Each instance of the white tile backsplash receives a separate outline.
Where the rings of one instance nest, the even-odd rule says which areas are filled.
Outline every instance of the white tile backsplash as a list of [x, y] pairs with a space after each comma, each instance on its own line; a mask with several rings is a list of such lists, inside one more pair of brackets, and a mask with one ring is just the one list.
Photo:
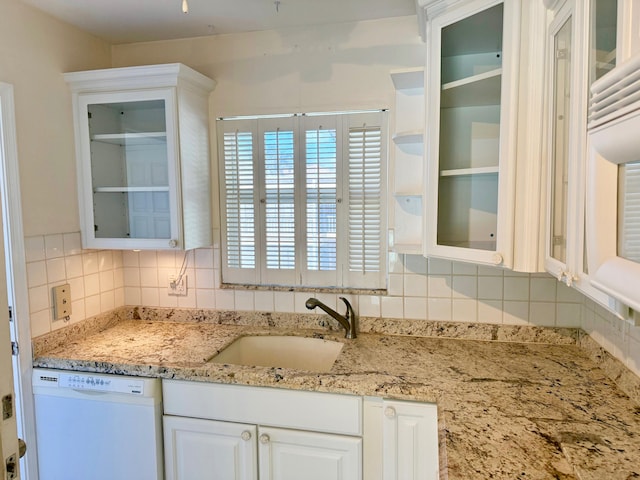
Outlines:
[[63, 236], [62, 234], [54, 234], [52, 235], [45, 235], [44, 239], [45, 251], [45, 255], [47, 259], [51, 259], [55, 258], [64, 257], [65, 253], [64, 249]]
[[[71, 323], [79, 322], [91, 316], [108, 311], [125, 304], [125, 292], [123, 286], [124, 277], [122, 269], [122, 253], [118, 251], [106, 251], [82, 250], [80, 232], [72, 232], [61, 234], [31, 236], [25, 238], [25, 252], [30, 316], [32, 336], [38, 336]], [[52, 287], [68, 282], [71, 288], [72, 314], [69, 319], [53, 320]], [[116, 289], [116, 278], [120, 286]]]
[[74, 232], [72, 233], [67, 233], [63, 234], [63, 247], [65, 256], [77, 255], [82, 253], [81, 237], [79, 232]]
[[53, 284], [55, 283], [57, 284], [61, 282], [66, 279], [65, 260], [63, 256], [58, 258], [49, 259], [46, 261], [47, 279], [47, 283]]
[[26, 269], [27, 271], [27, 277], [28, 287], [34, 287], [44, 285], [46, 285], [47, 281], [47, 276], [46, 261], [34, 261], [36, 262], [27, 263]]

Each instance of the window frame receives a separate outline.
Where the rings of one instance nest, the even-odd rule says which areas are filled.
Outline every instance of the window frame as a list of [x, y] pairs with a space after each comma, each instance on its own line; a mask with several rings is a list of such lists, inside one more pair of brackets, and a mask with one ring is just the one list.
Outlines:
[[[387, 263], [387, 211], [388, 115], [385, 110], [360, 112], [332, 112], [313, 114], [293, 114], [219, 118], [217, 123], [220, 196], [219, 208], [221, 231], [221, 268], [223, 285], [326, 289], [357, 289], [377, 291], [386, 288]], [[351, 272], [349, 266], [349, 211], [351, 207], [348, 176], [350, 146], [349, 135], [350, 129], [356, 129], [364, 124], [379, 129], [380, 164], [379, 169], [379, 222], [378, 239], [379, 251], [377, 272]], [[264, 133], [279, 126], [289, 125], [294, 133], [294, 175], [295, 181], [294, 206], [296, 230], [295, 235], [295, 269], [282, 271], [266, 268], [266, 217]], [[306, 178], [307, 147], [306, 142], [307, 132], [316, 130], [320, 126], [325, 129], [336, 129], [336, 271], [309, 270], [307, 262], [307, 194], [308, 186]], [[237, 268], [228, 264], [228, 239], [227, 196], [225, 144], [228, 135], [234, 132], [250, 132], [253, 162], [253, 193], [255, 268]]]

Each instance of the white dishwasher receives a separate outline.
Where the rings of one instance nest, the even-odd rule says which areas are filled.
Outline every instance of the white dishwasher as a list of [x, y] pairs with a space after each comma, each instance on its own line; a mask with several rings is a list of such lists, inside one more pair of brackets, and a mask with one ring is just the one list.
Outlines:
[[33, 369], [33, 385], [35, 404], [39, 480], [163, 480], [162, 414], [161, 383], [158, 379], [42, 369]]

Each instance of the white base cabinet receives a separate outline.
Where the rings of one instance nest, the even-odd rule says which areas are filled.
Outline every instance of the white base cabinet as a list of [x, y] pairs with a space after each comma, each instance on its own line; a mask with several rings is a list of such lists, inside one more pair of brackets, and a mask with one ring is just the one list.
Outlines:
[[379, 398], [367, 397], [364, 402], [363, 412], [364, 416], [364, 457], [364, 480], [439, 480], [439, 462], [437, 406], [432, 404], [404, 401], [387, 400]]
[[163, 420], [165, 452], [165, 479], [170, 480], [212, 480], [216, 479], [237, 480], [256, 480], [258, 476], [257, 469], [256, 426], [226, 422], [171, 416], [165, 416]]
[[306, 480], [336, 480], [361, 479], [362, 439], [358, 437], [351, 437], [338, 435], [264, 427], [260, 427], [258, 441], [259, 471], [261, 480], [296, 480], [304, 478]]
[[361, 438], [304, 431], [266, 427], [229, 422], [170, 416], [164, 416], [165, 457], [166, 479], [171, 480], [276, 480], [291, 480], [303, 478], [307, 480], [336, 480], [361, 478]]
[[170, 380], [163, 382], [164, 408], [165, 475], [167, 480], [380, 480], [434, 480], [439, 478], [437, 416], [436, 405], [356, 396], [279, 389]]

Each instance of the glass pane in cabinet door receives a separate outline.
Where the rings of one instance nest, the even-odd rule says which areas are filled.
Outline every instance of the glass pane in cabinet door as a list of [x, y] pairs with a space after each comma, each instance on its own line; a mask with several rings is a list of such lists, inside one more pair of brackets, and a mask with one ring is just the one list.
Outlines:
[[550, 256], [561, 262], [566, 263], [567, 240], [566, 236], [567, 222], [568, 168], [568, 156], [570, 112], [571, 50], [571, 21], [569, 18], [554, 37], [554, 51], [555, 57], [553, 83], [553, 114], [551, 184], [550, 206], [551, 210], [551, 235], [549, 248]]
[[97, 238], [170, 239], [169, 183], [165, 111], [164, 99], [132, 102], [93, 104], [88, 106], [94, 212], [95, 234]]
[[443, 245], [495, 251], [497, 226], [502, 64], [503, 6], [501, 3], [443, 28], [441, 32], [441, 82], [439, 160], [438, 226], [437, 243]]
[[591, 59], [590, 60], [590, 81], [591, 83], [599, 78], [614, 68], [616, 64], [617, 18], [618, 3], [617, 0], [593, 0], [592, 5]]

